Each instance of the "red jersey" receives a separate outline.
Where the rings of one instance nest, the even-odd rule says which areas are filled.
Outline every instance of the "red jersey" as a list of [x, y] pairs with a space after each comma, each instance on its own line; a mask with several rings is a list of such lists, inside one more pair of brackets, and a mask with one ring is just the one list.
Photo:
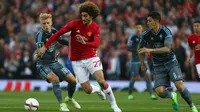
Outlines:
[[190, 47], [193, 48], [194, 48], [195, 60], [196, 64], [200, 64], [200, 49], [197, 49], [194, 47], [198, 44], [200, 44], [200, 36], [198, 36], [195, 34], [191, 34], [188, 38], [188, 42]]
[[[53, 35], [50, 38], [46, 43], [45, 46], [47, 48], [55, 41], [62, 35], [67, 32], [71, 31], [71, 35], [69, 43], [69, 57], [71, 61], [75, 61], [89, 58], [96, 57], [97, 52], [96, 50], [97, 48], [100, 44], [100, 37], [99, 39], [100, 30], [99, 26], [93, 21], [92, 22], [90, 25], [84, 25], [82, 21], [83, 20], [74, 20], [68, 23], [57, 32]], [[89, 39], [88, 40], [85, 45], [77, 41], [76, 40], [76, 35], [78, 35], [78, 34], [83, 36]]]

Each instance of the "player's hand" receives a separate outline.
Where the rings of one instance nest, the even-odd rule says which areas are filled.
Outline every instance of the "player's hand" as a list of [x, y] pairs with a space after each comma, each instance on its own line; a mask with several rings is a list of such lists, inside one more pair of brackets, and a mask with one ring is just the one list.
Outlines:
[[200, 49], [200, 44], [198, 44], [194, 47], [197, 49]]
[[83, 44], [86, 44], [86, 40], [87, 41], [89, 40], [85, 37], [80, 35], [76, 35], [76, 41], [77, 41]]
[[145, 64], [141, 64], [141, 69], [143, 73], [146, 73], [147, 69]]
[[152, 52], [152, 49], [146, 48], [140, 48], [138, 51], [139, 54], [148, 53]]
[[41, 56], [46, 52], [47, 48], [44, 46], [42, 47], [37, 49], [35, 52], [37, 55], [37, 56]]

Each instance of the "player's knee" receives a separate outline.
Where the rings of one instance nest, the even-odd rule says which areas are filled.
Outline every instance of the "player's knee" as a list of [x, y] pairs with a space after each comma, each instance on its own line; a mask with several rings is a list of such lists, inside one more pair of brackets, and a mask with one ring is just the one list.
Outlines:
[[59, 78], [55, 75], [53, 74], [49, 74], [48, 77], [48, 81], [52, 83], [58, 83], [59, 82]]
[[177, 89], [178, 91], [179, 89], [179, 91], [184, 89], [184, 86], [182, 81], [178, 81], [178, 83], [177, 81], [175, 85]]
[[106, 83], [104, 79], [100, 79], [96, 81], [100, 84], [100, 86], [106, 85], [104, 84]]
[[158, 96], [161, 97], [163, 96], [164, 90], [161, 88], [156, 88], [155, 91]]
[[71, 84], [76, 84], [77, 83], [75, 78], [73, 79], [69, 80], [71, 81], [66, 81], [69, 82]]
[[90, 87], [86, 88], [83, 88], [85, 92], [85, 93], [90, 94], [92, 93], [92, 88]]
[[132, 76], [130, 80], [133, 81], [137, 80], [136, 79], [136, 77]]

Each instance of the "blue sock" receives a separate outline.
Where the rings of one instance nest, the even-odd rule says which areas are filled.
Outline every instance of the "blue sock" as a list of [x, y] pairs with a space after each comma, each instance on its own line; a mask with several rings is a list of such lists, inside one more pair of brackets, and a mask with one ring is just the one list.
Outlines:
[[68, 91], [68, 97], [71, 98], [72, 98], [76, 88], [76, 84], [72, 84], [68, 83], [68, 89], [67, 87]]
[[163, 98], [172, 98], [172, 94], [167, 90], [165, 90], [162, 95], [162, 96], [159, 97]]
[[62, 94], [61, 89], [59, 83], [52, 83], [53, 87], [53, 91], [57, 99], [60, 104], [63, 103], [64, 103], [62, 99]]
[[146, 84], [147, 90], [148, 90], [150, 95], [154, 94], [153, 93], [152, 84], [151, 86], [151, 81], [150, 80], [146, 80]]
[[130, 96], [132, 93], [135, 81], [136, 80], [130, 80], [129, 84], [129, 88], [128, 93]]
[[192, 102], [192, 98], [190, 93], [189, 92], [187, 88], [182, 89], [184, 90], [179, 90], [179, 94], [180, 93], [182, 98], [187, 102], [190, 107], [193, 107], [194, 105]]

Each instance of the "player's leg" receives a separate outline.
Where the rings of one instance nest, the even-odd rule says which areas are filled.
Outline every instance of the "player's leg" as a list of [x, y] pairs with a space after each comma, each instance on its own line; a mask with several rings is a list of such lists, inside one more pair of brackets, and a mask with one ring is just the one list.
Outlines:
[[136, 80], [137, 75], [139, 74], [140, 64], [132, 63], [130, 63], [129, 72], [130, 70], [130, 79], [129, 83], [128, 96], [128, 100], [130, 100], [134, 99], [133, 95], [132, 95], [134, 84]]
[[96, 80], [100, 85], [103, 90], [103, 91], [106, 95], [106, 96], [110, 102], [111, 103], [111, 107], [114, 111], [115, 112], [121, 112], [121, 111], [117, 105], [113, 92], [111, 88], [106, 81], [105, 82], [104, 75], [102, 69], [103, 69], [101, 61], [99, 58], [100, 57], [93, 57], [95, 58], [91, 58], [87, 60], [86, 66], [91, 74], [93, 75]]
[[89, 79], [89, 74], [90, 74], [88, 70], [84, 67], [84, 65], [82, 61], [72, 61], [72, 66], [77, 79], [81, 86], [85, 92], [85, 93], [89, 94], [94, 93], [102, 93], [101, 89], [97, 86], [90, 84]]
[[179, 108], [179, 106], [177, 98], [177, 94], [174, 92], [169, 92], [166, 88], [166, 87], [170, 87], [170, 76], [168, 74], [168, 68], [167, 68], [163, 65], [159, 66], [154, 66], [153, 73], [154, 78], [155, 82], [154, 86], [156, 94], [160, 97], [163, 98], [168, 98], [172, 99], [173, 103], [172, 104], [174, 110], [177, 111]]
[[188, 90], [188, 89], [184, 87], [182, 75], [178, 62], [174, 61], [176, 62], [170, 63], [168, 66], [170, 67], [171, 65], [171, 69], [169, 73], [171, 79], [175, 84], [176, 87], [178, 91], [181, 95], [182, 98], [187, 102], [190, 107], [191, 107], [192, 111], [196, 112], [197, 110], [194, 104], [193, 104], [191, 95]]
[[200, 64], [196, 64], [196, 67], [199, 78], [200, 78]]
[[66, 80], [64, 81], [68, 82], [68, 86], [67, 88], [68, 92], [68, 96], [66, 97], [65, 98], [65, 102], [67, 103], [71, 103], [73, 104], [75, 108], [79, 109], [81, 108], [77, 101], [73, 98], [74, 92], [75, 94], [76, 84], [76, 80], [75, 78], [67, 68], [60, 64], [61, 63], [56, 62], [52, 67], [52, 68], [56, 74], [59, 74], [59, 77], [63, 79], [61, 80]]
[[146, 62], [147, 70], [145, 74], [144, 72], [144, 75], [146, 83], [147, 90], [148, 90], [150, 95], [150, 99], [155, 100], [157, 100], [156, 96], [153, 94], [153, 90], [151, 82], [152, 82], [150, 69], [148, 64]]
[[50, 66], [46, 65], [37, 65], [37, 68], [40, 72], [40, 76], [41, 74], [42, 78], [46, 80], [47, 82], [52, 83], [53, 90], [54, 94], [56, 97], [60, 105], [60, 111], [69, 111], [69, 110], [64, 102], [62, 98], [62, 94], [61, 89], [59, 84], [60, 80], [59, 82], [59, 77], [55, 74], [53, 72], [50, 68]]
[[93, 74], [93, 75], [96, 80], [100, 85], [103, 90], [103, 91], [110, 102], [111, 103], [111, 107], [114, 111], [115, 112], [121, 112], [120, 108], [118, 107], [116, 102], [115, 97], [113, 93], [112, 89], [105, 80], [104, 77], [103, 71], [101, 70], [97, 70], [99, 71], [95, 71]]

